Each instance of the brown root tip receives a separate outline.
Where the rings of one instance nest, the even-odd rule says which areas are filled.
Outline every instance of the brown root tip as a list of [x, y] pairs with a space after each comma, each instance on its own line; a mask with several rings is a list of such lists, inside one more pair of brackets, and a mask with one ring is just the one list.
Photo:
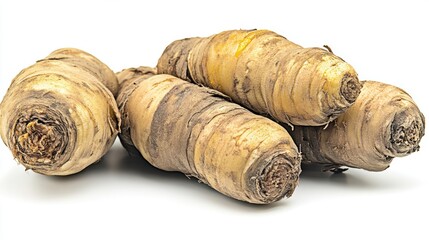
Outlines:
[[392, 145], [393, 150], [400, 156], [412, 153], [419, 150], [419, 144], [422, 137], [424, 133], [424, 125], [422, 120], [414, 114], [408, 111], [404, 111], [395, 115], [394, 119], [391, 125], [391, 132], [390, 141]]
[[269, 163], [262, 171], [259, 177], [256, 182], [258, 187], [260, 196], [263, 198], [263, 202], [268, 203], [277, 201], [285, 197], [290, 197], [293, 193], [297, 185], [300, 172], [300, 168], [299, 164], [293, 166], [289, 160], [282, 156], [277, 156], [274, 160]]
[[[63, 155], [69, 141], [69, 136], [66, 127], [57, 119], [51, 119], [46, 115], [36, 110], [24, 114], [18, 118], [12, 132], [12, 152], [15, 158], [28, 169], [32, 169], [36, 172], [48, 172], [57, 169], [65, 163], [65, 159]], [[56, 118], [60, 116], [55, 116]]]
[[342, 79], [341, 88], [340, 90], [342, 95], [349, 103], [353, 103], [356, 100], [360, 93], [362, 86], [361, 82], [358, 79], [355, 75], [347, 74], [346, 73]]

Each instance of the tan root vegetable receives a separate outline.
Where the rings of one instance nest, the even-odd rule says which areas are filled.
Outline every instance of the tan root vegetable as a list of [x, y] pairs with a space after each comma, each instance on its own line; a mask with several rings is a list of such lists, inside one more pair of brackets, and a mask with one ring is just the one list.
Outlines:
[[335, 169], [341, 166], [346, 166], [374, 171], [381, 171], [388, 168], [393, 158], [407, 155], [418, 150], [420, 140], [424, 134], [425, 122], [424, 117], [410, 96], [402, 90], [394, 86], [372, 81], [366, 81], [359, 96], [353, 106], [335, 120], [325, 129], [321, 127], [297, 127], [290, 132], [297, 145], [301, 147], [303, 156], [303, 162], [324, 163], [328, 169]]
[[122, 85], [117, 98], [118, 105], [122, 115], [121, 140], [127, 149], [137, 148], [144, 158], [154, 166], [167, 171], [179, 171], [189, 176], [195, 177], [222, 193], [236, 199], [258, 204], [267, 204], [278, 200], [285, 196], [291, 196], [297, 184], [300, 171], [300, 154], [286, 130], [271, 120], [254, 114], [236, 104], [226, 101], [224, 97], [216, 91], [195, 85], [169, 75], [153, 75], [154, 71], [147, 68], [126, 69], [117, 75]]
[[354, 102], [360, 91], [361, 85], [353, 68], [343, 60], [327, 50], [318, 48], [304, 48], [271, 31], [263, 30], [234, 30], [224, 32], [205, 38], [189, 38], [173, 42], [166, 48], [157, 65], [159, 73], [168, 73], [198, 84], [218, 90], [231, 97], [234, 101], [262, 114], [268, 114], [278, 121], [289, 124], [318, 126], [325, 125], [347, 109]]
[[69, 175], [80, 171], [101, 158], [108, 150], [113, 143], [119, 129], [120, 119], [114, 96], [118, 89], [118, 83], [115, 74], [105, 65], [92, 55], [77, 49], [59, 49], [33, 65], [21, 71], [13, 80], [0, 106], [0, 132], [2, 140], [11, 150], [14, 157], [27, 169], [31, 169], [36, 172], [48, 175]]

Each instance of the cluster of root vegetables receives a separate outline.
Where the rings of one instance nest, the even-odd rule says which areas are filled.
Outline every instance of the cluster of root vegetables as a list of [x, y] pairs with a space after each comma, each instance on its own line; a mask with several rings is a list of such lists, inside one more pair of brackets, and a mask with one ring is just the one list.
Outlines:
[[381, 171], [388, 168], [393, 158], [407, 155], [418, 150], [425, 126], [424, 117], [410, 96], [398, 87], [375, 81], [360, 81], [354, 68], [327, 48], [304, 48], [271, 31], [265, 30], [231, 30], [203, 38], [188, 38], [172, 42], [161, 55], [156, 68], [145, 67], [129, 68], [115, 74], [104, 64], [92, 55], [77, 49], [59, 49], [19, 73], [13, 80], [0, 106], [0, 131], [2, 140], [11, 150], [14, 158], [27, 169], [46, 175], [68, 175], [77, 173], [97, 161], [109, 150], [118, 134], [122, 145], [130, 152], [138, 152], [153, 166], [168, 171], [178, 171], [196, 178], [222, 193], [236, 199], [257, 204], [268, 204], [292, 195], [298, 182], [302, 164], [320, 164], [324, 169], [339, 172], [345, 167], [359, 168], [371, 171]]

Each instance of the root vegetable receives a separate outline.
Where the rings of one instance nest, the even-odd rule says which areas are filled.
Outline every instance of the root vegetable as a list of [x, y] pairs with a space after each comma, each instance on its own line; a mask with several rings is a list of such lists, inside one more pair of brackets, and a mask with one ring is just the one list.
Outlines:
[[411, 97], [400, 88], [374, 81], [366, 81], [359, 96], [353, 106], [335, 120], [325, 129], [321, 127], [296, 127], [293, 131], [289, 131], [297, 145], [301, 147], [303, 156], [303, 162], [325, 164], [327, 169], [334, 169], [343, 166], [366, 169], [372, 171], [381, 171], [388, 168], [393, 158], [407, 155], [418, 150], [420, 140], [424, 134], [425, 122], [424, 117]]
[[266, 118], [254, 114], [236, 104], [226, 101], [223, 95], [216, 91], [195, 85], [169, 75], [155, 75], [153, 70], [146, 68], [126, 69], [117, 75], [121, 84], [117, 100], [122, 117], [122, 122], [120, 138], [124, 146], [129, 150], [137, 149], [148, 162], [158, 168], [168, 171], [179, 171], [189, 176], [195, 177], [222, 193], [236, 199], [258, 204], [267, 204], [278, 200], [285, 196], [291, 196], [297, 184], [300, 167], [300, 154], [286, 130], [276, 123]]
[[218, 90], [229, 96], [236, 102], [261, 114], [268, 114], [280, 122], [295, 125], [307, 125], [316, 126], [325, 125], [347, 109], [354, 102], [360, 91], [361, 85], [353, 68], [343, 60], [327, 50], [318, 48], [304, 48], [271, 31], [263, 30], [235, 30], [223, 32], [206, 38], [189, 38], [173, 42], [165, 50], [158, 62], [157, 66], [159, 73], [165, 73], [174, 75], [186, 80]]
[[77, 49], [66, 48], [54, 51], [50, 55], [31, 66], [21, 71], [13, 80], [0, 106], [0, 132], [3, 142], [10, 148], [15, 159], [26, 168], [45, 175], [67, 175], [76, 173], [100, 159], [108, 150], [113, 143], [119, 129], [120, 119], [114, 96], [118, 89], [118, 83], [115, 74], [105, 65], [92, 55]]

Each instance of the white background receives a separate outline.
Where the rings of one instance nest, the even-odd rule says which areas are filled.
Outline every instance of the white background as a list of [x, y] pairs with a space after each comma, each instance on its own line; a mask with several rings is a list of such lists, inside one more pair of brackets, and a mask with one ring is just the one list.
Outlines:
[[[0, 143], [0, 239], [106, 239], [151, 239], [157, 237], [197, 239], [324, 239], [368, 239], [383, 238], [429, 239], [428, 225], [429, 219], [429, 181], [428, 140], [426, 136], [421, 143], [421, 151], [407, 157], [394, 160], [390, 168], [384, 172], [374, 173], [361, 170], [350, 170], [341, 175], [322, 174], [316, 169], [304, 170], [300, 183], [292, 197], [268, 206], [256, 206], [227, 198], [194, 179], [189, 180], [183, 174], [162, 172], [151, 167], [144, 162], [129, 158], [118, 142], [102, 160], [81, 173], [70, 177], [47, 177], [27, 171], [13, 160], [9, 149]], [[149, 1], [47, 1], [43, 0], [29, 1], [10, 0], [0, 2], [0, 97], [4, 95], [11, 80], [19, 71], [60, 47], [76, 47], [92, 53], [116, 71], [129, 67], [144, 65], [154, 66], [163, 50], [171, 41], [185, 37], [209, 35], [230, 29], [264, 28], [276, 31], [302, 46], [310, 47], [328, 44], [335, 53], [354, 66], [362, 80], [371, 79], [397, 85], [409, 92], [425, 114], [429, 114], [427, 99], [429, 59], [429, 7], [426, 1], [373, 1], [369, 3], [340, 1], [228, 1]]]

